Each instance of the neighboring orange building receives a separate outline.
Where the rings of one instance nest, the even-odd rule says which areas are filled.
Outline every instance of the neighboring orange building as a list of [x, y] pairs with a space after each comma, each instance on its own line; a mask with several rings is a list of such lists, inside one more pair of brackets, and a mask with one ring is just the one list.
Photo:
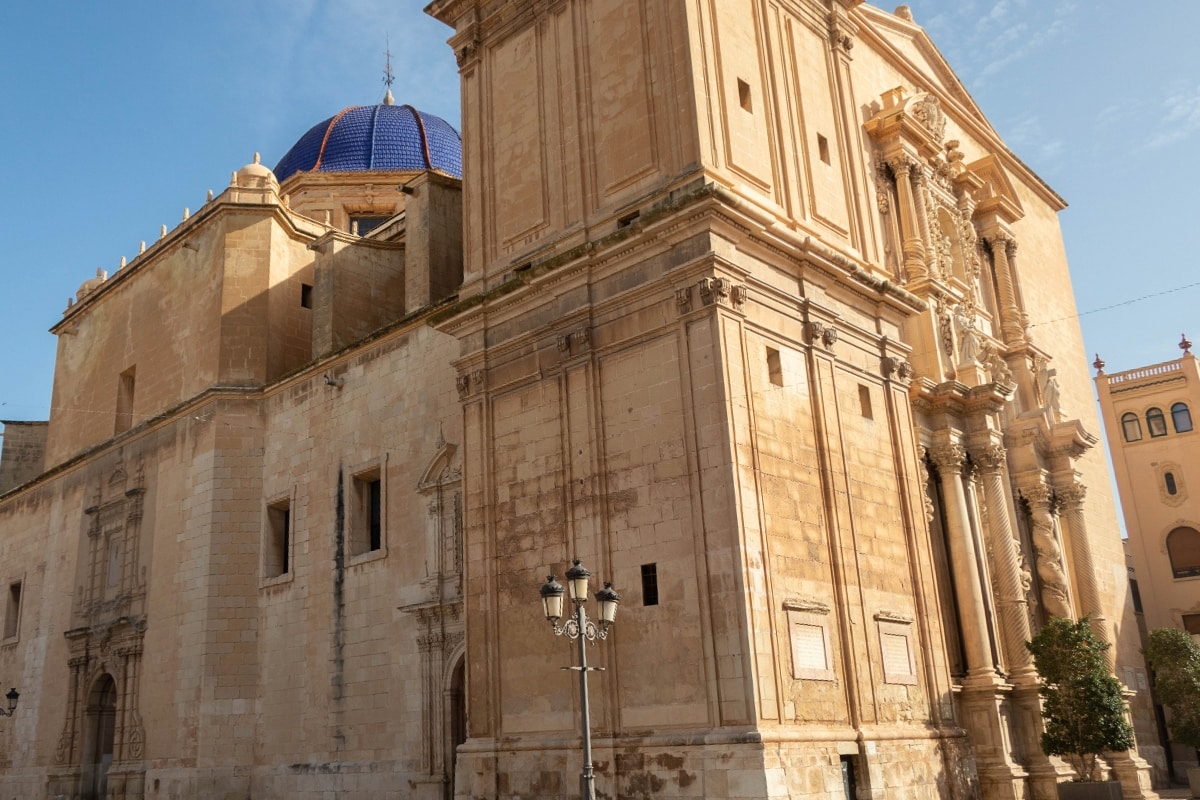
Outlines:
[[[1096, 382], [1128, 534], [1128, 546], [1135, 574], [1135, 598], [1139, 598], [1147, 630], [1176, 626], [1200, 638], [1200, 492], [1192, 497], [1189, 486], [1192, 481], [1200, 488], [1200, 440], [1193, 415], [1200, 406], [1200, 365], [1185, 335], [1179, 345], [1185, 351], [1179, 359], [1112, 374], [1104, 373], [1104, 362], [1096, 358]], [[1175, 747], [1174, 756], [1176, 771], [1196, 763], [1196, 751], [1191, 748]]]

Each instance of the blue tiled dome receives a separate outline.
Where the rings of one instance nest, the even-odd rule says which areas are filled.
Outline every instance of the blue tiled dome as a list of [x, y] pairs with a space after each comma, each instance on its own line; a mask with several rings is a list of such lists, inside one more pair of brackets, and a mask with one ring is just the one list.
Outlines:
[[455, 129], [441, 118], [419, 111], [408, 105], [385, 104], [369, 106], [353, 106], [314, 126], [300, 138], [273, 169], [280, 184], [298, 171], [335, 172], [437, 170], [461, 179], [462, 171], [461, 137]]

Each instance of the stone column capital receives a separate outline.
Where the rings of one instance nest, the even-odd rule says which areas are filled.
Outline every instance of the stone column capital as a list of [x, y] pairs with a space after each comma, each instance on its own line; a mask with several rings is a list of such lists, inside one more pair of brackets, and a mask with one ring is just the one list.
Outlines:
[[1000, 444], [994, 442], [983, 446], [971, 449], [970, 453], [973, 461], [986, 473], [999, 472], [1006, 462], [1006, 449]]
[[966, 450], [959, 444], [952, 442], [934, 444], [928, 451], [929, 457], [940, 472], [951, 472], [962, 473], [967, 455]]
[[1052, 503], [1053, 495], [1050, 489], [1046, 485], [1038, 483], [1031, 486], [1023, 487], [1019, 489], [1021, 496], [1025, 498], [1032, 506], [1048, 508]]
[[1065, 510], [1076, 510], [1081, 508], [1086, 497], [1087, 491], [1087, 487], [1080, 482], [1075, 482], [1067, 486], [1056, 489], [1055, 493], [1057, 497], [1062, 503]]

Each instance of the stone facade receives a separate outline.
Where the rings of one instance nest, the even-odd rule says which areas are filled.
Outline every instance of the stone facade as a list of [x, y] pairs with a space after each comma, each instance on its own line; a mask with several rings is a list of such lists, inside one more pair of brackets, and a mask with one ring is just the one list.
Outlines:
[[[1200, 472], [1200, 460], [1193, 417], [1200, 405], [1200, 363], [1190, 351], [1191, 343], [1184, 337], [1180, 345], [1185, 351], [1180, 359], [1108, 374], [1097, 357], [1095, 377], [1128, 535], [1127, 544], [1140, 601], [1141, 620], [1146, 630], [1169, 627], [1182, 628], [1200, 637], [1200, 501], [1190, 495], [1189, 481]], [[1184, 776], [1187, 768], [1197, 766], [1195, 749], [1174, 745], [1172, 755], [1174, 774]], [[1139, 664], [1120, 675], [1131, 688], [1147, 689], [1147, 676]], [[1153, 717], [1142, 721], [1146, 728], [1155, 725]]]
[[[604, 797], [800, 798], [837, 796], [1050, 799], [1068, 768], [1039, 754], [1036, 678], [1022, 644], [1050, 615], [1091, 616], [1120, 670], [1140, 658], [1056, 213], [1064, 203], [1007, 150], [910, 14], [888, 14], [854, 0], [634, 3], [623, 0], [437, 0], [426, 10], [452, 27], [463, 87], [463, 183], [438, 172], [296, 173], [281, 184], [257, 160], [235, 173], [231, 186], [115, 275], [90, 278], [56, 327], [59, 349], [44, 474], [0, 497], [0, 546], [18, 626], [0, 647], [0, 674], [22, 690], [21, 709], [5, 727], [0, 791], [23, 797], [219, 798], [564, 798], [577, 793], [579, 701], [566, 644], [552, 637], [536, 601], [543, 578], [578, 557], [623, 593], [617, 625], [593, 654], [594, 769]], [[1135, 751], [1109, 760], [1128, 797], [1152, 797], [1146, 765]], [[363, 236], [357, 217], [388, 218]]]

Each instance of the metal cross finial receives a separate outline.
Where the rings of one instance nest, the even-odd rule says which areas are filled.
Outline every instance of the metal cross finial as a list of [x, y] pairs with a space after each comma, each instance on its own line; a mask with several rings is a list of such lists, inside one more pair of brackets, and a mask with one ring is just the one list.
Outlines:
[[390, 38], [389, 36], [385, 53], [386, 58], [383, 82], [389, 90], [394, 81], [394, 75], [390, 61], [391, 57], [390, 48]]

